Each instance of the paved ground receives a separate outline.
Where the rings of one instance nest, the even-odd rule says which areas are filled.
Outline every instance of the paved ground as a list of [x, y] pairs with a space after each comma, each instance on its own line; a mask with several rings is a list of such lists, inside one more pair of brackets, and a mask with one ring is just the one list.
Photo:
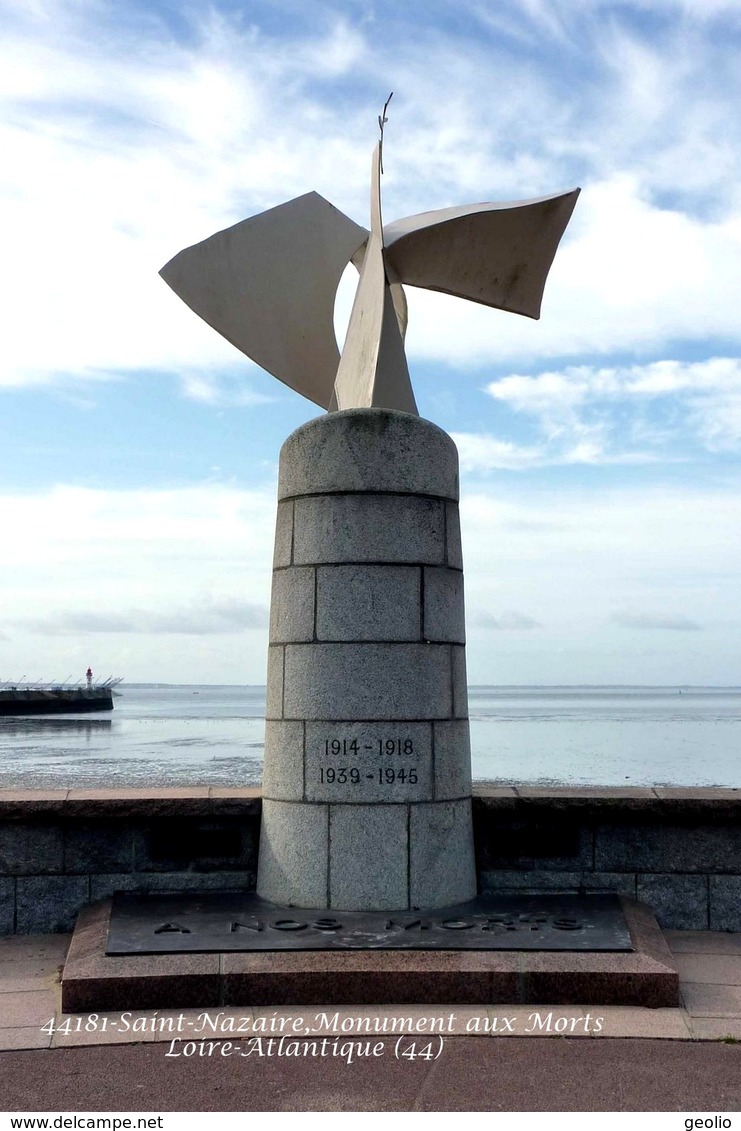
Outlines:
[[336, 1061], [290, 1060], [164, 1060], [164, 1046], [151, 1044], [0, 1053], [0, 1085], [4, 1107], [13, 1111], [112, 1111], [133, 1112], [203, 1111], [677, 1111], [710, 1114], [741, 1110], [741, 1047], [705, 1042], [634, 1040], [601, 1040], [451, 1037], [438, 1061], [397, 1061], [388, 1047], [386, 1058], [347, 1065]]
[[[59, 973], [70, 936], [18, 937], [0, 940], [0, 1104], [5, 1111], [85, 1111], [431, 1110], [508, 1111], [538, 1110], [741, 1111], [741, 935], [705, 932], [667, 932], [682, 980], [683, 1008], [650, 1010], [631, 1007], [416, 1007], [303, 1009], [300, 1040], [289, 1033], [279, 1051], [276, 1028], [289, 1025], [299, 1011], [242, 1008], [222, 1011], [218, 1024], [243, 1028], [241, 1032], [221, 1031], [208, 1056], [199, 1011], [143, 1012], [122, 1019], [120, 1014], [63, 1017], [59, 1012]], [[443, 1034], [404, 1036], [398, 1048], [396, 1033], [342, 1032], [342, 1025], [366, 1017], [388, 1025], [398, 1018], [436, 1018]], [[350, 1055], [347, 1045], [376, 1046], [376, 1057]], [[232, 1040], [228, 1056], [223, 1056], [224, 1040]]]

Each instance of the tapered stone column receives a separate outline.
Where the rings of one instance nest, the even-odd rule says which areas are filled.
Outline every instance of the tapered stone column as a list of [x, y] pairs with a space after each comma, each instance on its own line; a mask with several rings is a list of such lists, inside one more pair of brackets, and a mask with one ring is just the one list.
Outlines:
[[262, 823], [257, 894], [278, 904], [351, 910], [433, 908], [465, 901], [476, 895], [471, 818], [470, 752], [465, 671], [463, 580], [458, 507], [458, 460], [454, 443], [440, 428], [414, 415], [382, 409], [354, 409], [318, 417], [292, 434], [281, 450], [278, 511], [271, 606]]

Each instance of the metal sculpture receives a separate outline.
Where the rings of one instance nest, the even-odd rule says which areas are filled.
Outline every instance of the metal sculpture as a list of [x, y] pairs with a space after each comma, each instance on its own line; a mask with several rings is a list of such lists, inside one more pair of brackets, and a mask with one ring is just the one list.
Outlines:
[[[407, 309], [402, 283], [450, 294], [492, 307], [538, 319], [546, 277], [581, 190], [511, 203], [483, 203], [446, 208], [407, 217], [382, 226], [380, 187], [383, 131], [390, 95], [379, 118], [381, 136], [374, 150], [371, 169], [370, 231], [354, 222], [314, 191], [236, 224], [177, 254], [159, 273], [188, 306], [242, 352], [288, 386], [327, 410], [373, 406], [417, 413], [404, 349]], [[343, 271], [351, 260], [361, 273], [341, 357], [335, 339], [333, 320], [335, 296]]]

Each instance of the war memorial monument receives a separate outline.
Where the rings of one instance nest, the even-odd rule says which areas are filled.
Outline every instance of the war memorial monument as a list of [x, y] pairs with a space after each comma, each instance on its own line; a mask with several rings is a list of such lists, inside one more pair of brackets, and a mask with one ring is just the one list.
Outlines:
[[[676, 987], [659, 954], [634, 953], [642, 929], [660, 950], [660, 933], [647, 907], [630, 913], [616, 894], [478, 897], [472, 816], [457, 448], [446, 432], [418, 415], [403, 344], [407, 318], [404, 284], [427, 288], [537, 319], [547, 275], [580, 190], [514, 203], [480, 203], [422, 213], [383, 225], [380, 206], [384, 109], [371, 166], [370, 231], [312, 192], [243, 221], [177, 254], [161, 271], [166, 282], [199, 316], [264, 369], [326, 411], [289, 435], [281, 451], [270, 624], [263, 797], [256, 893], [115, 896], [101, 970], [132, 978], [141, 1002], [143, 978], [131, 963], [153, 961], [150, 1004], [175, 1001], [169, 986], [197, 955], [222, 956], [227, 1001], [263, 1003], [540, 1000], [673, 1003]], [[342, 355], [333, 330], [334, 294], [349, 262], [360, 272]], [[524, 990], [523, 972], [539, 971], [539, 988]]]
[[[418, 415], [404, 349], [406, 306], [403, 283], [428, 288], [537, 318], [547, 274], [579, 191], [511, 205], [479, 204], [414, 215], [383, 226], [380, 202], [384, 113], [371, 167], [370, 232], [313, 192], [217, 234], [176, 256], [162, 271], [163, 278], [195, 312], [270, 373], [327, 411], [290, 436], [281, 451], [268, 665], [267, 712], [258, 894], [276, 903], [357, 910], [441, 907], [470, 900], [477, 894], [471, 821], [471, 785], [457, 451], [447, 434]], [[332, 328], [335, 294], [342, 273], [351, 260], [361, 273], [341, 357]]]

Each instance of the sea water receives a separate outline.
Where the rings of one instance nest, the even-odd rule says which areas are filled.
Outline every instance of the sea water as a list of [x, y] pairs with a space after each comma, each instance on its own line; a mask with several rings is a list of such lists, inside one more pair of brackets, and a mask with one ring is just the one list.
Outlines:
[[[473, 780], [503, 784], [627, 786], [667, 785], [741, 787], [741, 688], [643, 687], [469, 687]], [[0, 788], [74, 788], [232, 785], [253, 786], [261, 782], [264, 731], [265, 687], [123, 685], [112, 712], [89, 715], [0, 718]]]

